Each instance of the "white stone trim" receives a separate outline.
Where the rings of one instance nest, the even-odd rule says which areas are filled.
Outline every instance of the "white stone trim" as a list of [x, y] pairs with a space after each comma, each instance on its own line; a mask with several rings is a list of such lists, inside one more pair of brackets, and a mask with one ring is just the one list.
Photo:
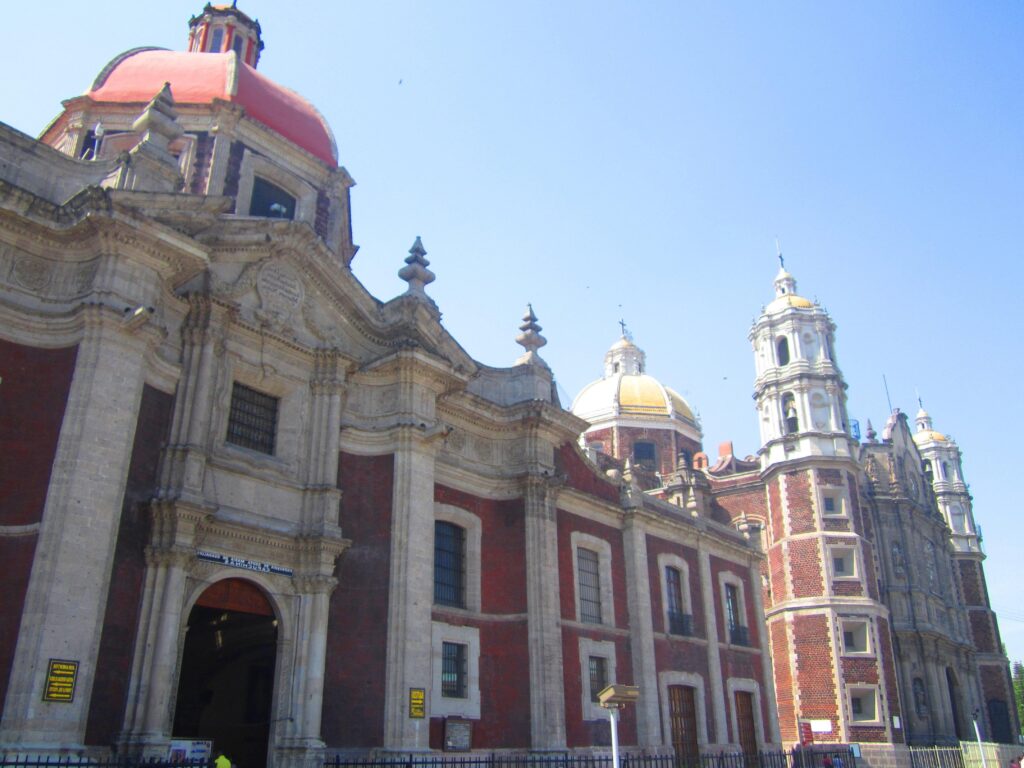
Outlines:
[[696, 689], [695, 700], [697, 735], [698, 747], [703, 748], [708, 744], [707, 723], [707, 715], [705, 709], [705, 697], [704, 678], [694, 673], [678, 671], [664, 671], [659, 673], [658, 678], [659, 701], [661, 706], [662, 738], [664, 746], [671, 746], [671, 718], [669, 694], [669, 686], [678, 685], [688, 686]]
[[670, 627], [668, 612], [669, 607], [668, 590], [666, 575], [666, 568], [671, 567], [679, 571], [681, 577], [682, 605], [683, 613], [693, 615], [689, 565], [684, 559], [673, 553], [663, 553], [658, 555], [657, 562], [661, 587], [662, 603], [662, 631], [668, 634]]
[[[434, 503], [434, 520], [448, 522], [461, 527], [465, 531], [464, 572], [464, 592], [465, 610], [479, 613], [481, 609], [481, 572], [482, 526], [480, 519], [477, 515], [458, 507], [441, 503]], [[434, 606], [441, 610], [460, 610], [451, 606]], [[430, 551], [433, 552], [433, 540]]]
[[582, 621], [579, 578], [578, 551], [581, 547], [598, 553], [598, 560], [601, 596], [601, 625], [615, 627], [615, 620], [612, 573], [611, 568], [611, 546], [606, 540], [578, 531], [572, 531], [571, 538], [574, 595], [576, 614], [576, 621]]
[[579, 641], [579, 654], [581, 689], [581, 711], [583, 720], [604, 720], [608, 718], [607, 710], [591, 700], [589, 673], [589, 658], [593, 656], [607, 659], [606, 671], [609, 684], [617, 682], [616, 669], [616, 651], [615, 644], [610, 641], [599, 641], [581, 637]]
[[755, 680], [747, 678], [730, 678], [726, 682], [726, 689], [728, 701], [728, 708], [732, 733], [736, 736], [738, 745], [739, 728], [737, 716], [735, 697], [735, 692], [747, 692], [753, 694], [753, 716], [757, 745], [760, 750], [766, 743], [763, 728], [763, 714], [760, 688]]
[[[840, 616], [838, 620], [839, 626], [839, 646], [842, 657], [860, 657], [867, 658], [874, 657], [876, 644], [873, 631], [874, 623], [868, 616]], [[845, 637], [848, 625], [862, 625], [864, 632], [865, 650], [851, 651], [846, 648]]]
[[[828, 575], [831, 581], [861, 581], [861, 576], [863, 569], [860, 559], [860, 549], [855, 542], [839, 540], [825, 542], [826, 566]], [[849, 552], [849, 562], [854, 572], [846, 574], [836, 574], [834, 568], [834, 553], [837, 551]]]
[[[479, 658], [480, 652], [479, 629], [475, 627], [455, 626], [432, 621], [431, 634], [431, 664], [432, 676], [430, 717], [447, 716], [455, 716], [473, 719], [480, 719]], [[467, 646], [467, 696], [463, 699], [442, 697], [442, 651], [444, 642], [461, 644]]]
[[[848, 723], [850, 727], [883, 725], [879, 692], [879, 686], [875, 684], [858, 684], [846, 686], [846, 704], [849, 714]], [[872, 695], [874, 700], [874, 718], [861, 720], [854, 717], [852, 700], [859, 695]]]

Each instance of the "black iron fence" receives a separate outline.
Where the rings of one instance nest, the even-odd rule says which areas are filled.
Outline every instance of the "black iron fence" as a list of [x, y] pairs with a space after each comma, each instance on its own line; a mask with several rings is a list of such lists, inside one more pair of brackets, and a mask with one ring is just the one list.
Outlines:
[[[612, 768], [613, 763], [611, 753], [587, 753], [415, 753], [406, 755], [388, 754], [354, 757], [338, 755], [324, 763], [324, 768]], [[620, 768], [856, 768], [853, 754], [848, 747], [832, 749], [816, 747], [812, 749], [745, 754], [737, 753], [706, 754], [692, 757], [681, 757], [674, 754], [651, 754], [626, 751], [620, 754]]]

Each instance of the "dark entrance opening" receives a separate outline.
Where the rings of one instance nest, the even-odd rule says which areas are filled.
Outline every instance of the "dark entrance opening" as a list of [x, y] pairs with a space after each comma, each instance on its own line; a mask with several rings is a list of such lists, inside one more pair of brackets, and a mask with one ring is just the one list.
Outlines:
[[213, 740], [215, 753], [222, 749], [232, 763], [249, 768], [265, 768], [267, 757], [277, 638], [277, 623], [270, 603], [258, 587], [242, 579], [227, 579], [211, 586], [202, 594], [190, 613], [179, 680], [173, 732], [174, 737]]

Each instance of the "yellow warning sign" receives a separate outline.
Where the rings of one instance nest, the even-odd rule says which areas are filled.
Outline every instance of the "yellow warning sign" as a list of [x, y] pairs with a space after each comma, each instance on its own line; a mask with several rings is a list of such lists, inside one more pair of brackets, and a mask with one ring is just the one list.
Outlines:
[[73, 702], [79, 662], [75, 660], [50, 659], [43, 696], [43, 701], [62, 702]]
[[417, 719], [425, 718], [425, 689], [421, 688], [409, 688], [409, 717]]

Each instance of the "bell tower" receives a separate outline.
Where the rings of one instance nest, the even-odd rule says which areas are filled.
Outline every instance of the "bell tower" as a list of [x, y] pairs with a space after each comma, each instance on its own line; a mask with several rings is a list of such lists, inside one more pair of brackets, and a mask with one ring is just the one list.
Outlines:
[[800, 742], [803, 729], [813, 728], [815, 742], [850, 743], [887, 743], [903, 741], [887, 607], [880, 600], [873, 547], [866, 521], [868, 510], [860, 497], [858, 445], [847, 429], [846, 386], [835, 360], [833, 323], [824, 308], [796, 293], [796, 280], [782, 265], [774, 280], [775, 298], [765, 307], [750, 331], [757, 367], [753, 394], [761, 428], [761, 474], [766, 490], [767, 511], [764, 535], [767, 559], [764, 576], [765, 612], [772, 652], [782, 741]]
[[763, 461], [767, 464], [802, 456], [826, 456], [849, 457], [854, 455], [853, 441], [847, 431], [846, 386], [834, 359], [833, 344], [834, 325], [824, 308], [796, 294], [796, 279], [782, 266], [774, 279], [776, 298], [765, 307], [749, 334], [755, 351], [756, 376], [754, 396], [758, 408]]

